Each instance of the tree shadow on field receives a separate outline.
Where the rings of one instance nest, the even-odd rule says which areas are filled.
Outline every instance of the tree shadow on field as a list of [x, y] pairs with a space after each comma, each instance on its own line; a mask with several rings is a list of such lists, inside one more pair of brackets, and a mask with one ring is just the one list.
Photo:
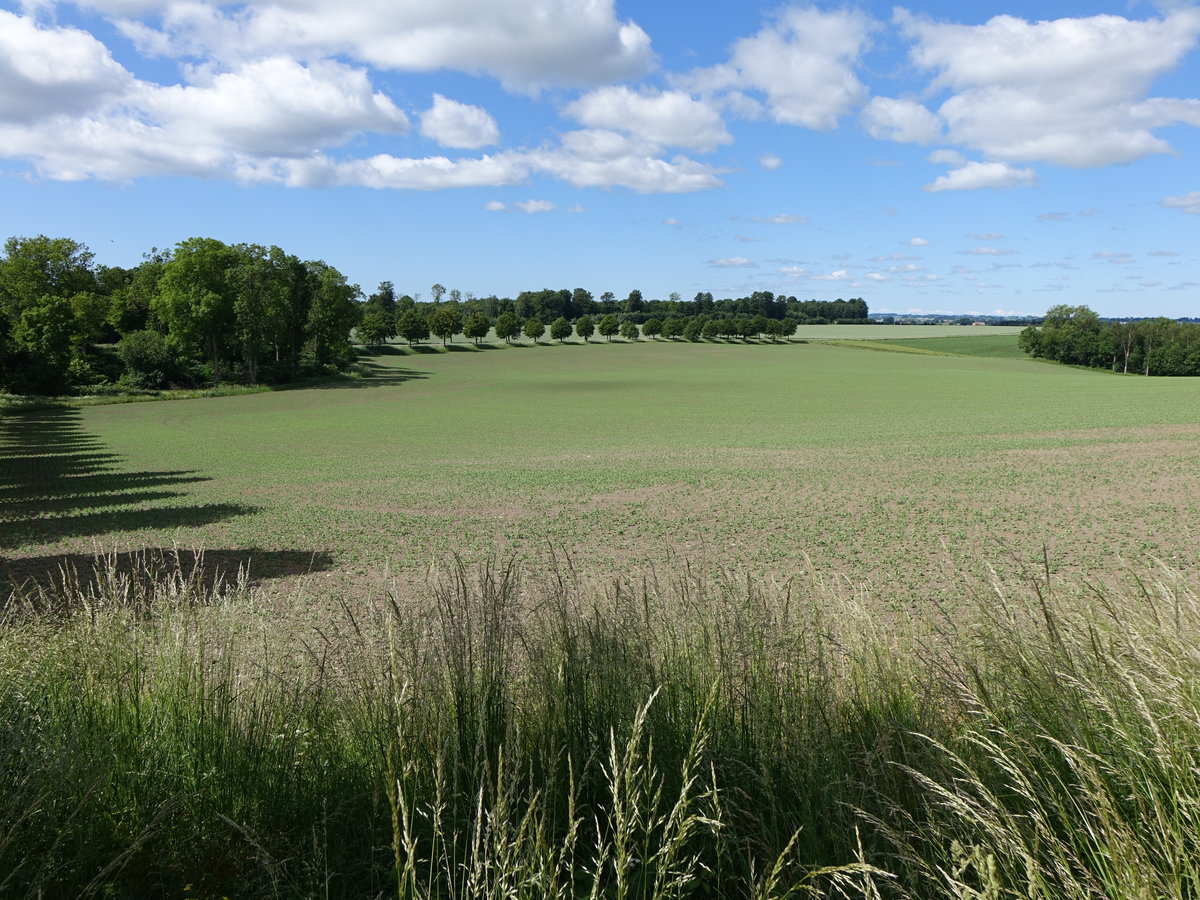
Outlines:
[[234, 584], [243, 578], [250, 584], [258, 584], [265, 580], [305, 575], [328, 570], [333, 566], [333, 555], [325, 551], [238, 549], [201, 550], [176, 548], [152, 548], [120, 553], [71, 553], [21, 558], [6, 562], [0, 560], [0, 585], [49, 587], [66, 583], [83, 593], [102, 593], [103, 586], [119, 578], [142, 582], [151, 582], [178, 577], [209, 592], [221, 584]]
[[239, 503], [181, 503], [188, 495], [180, 487], [211, 480], [192, 470], [118, 471], [121, 459], [81, 428], [79, 409], [56, 409], [0, 418], [0, 550], [17, 550], [21, 547], [146, 528], [159, 529], [205, 525], [257, 511], [256, 507]]
[[366, 372], [363, 378], [347, 378], [334, 381], [329, 381], [308, 385], [297, 385], [296, 389], [314, 390], [364, 389], [397, 385], [412, 380], [422, 380], [428, 378], [431, 373], [360, 360], [358, 366]]

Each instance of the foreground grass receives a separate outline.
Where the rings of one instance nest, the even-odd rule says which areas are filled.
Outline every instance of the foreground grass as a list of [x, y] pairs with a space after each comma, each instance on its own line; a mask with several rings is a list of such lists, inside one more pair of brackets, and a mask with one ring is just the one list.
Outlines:
[[509, 567], [446, 567], [419, 602], [388, 597], [337, 622], [285, 627], [270, 600], [239, 583], [212, 585], [202, 567], [150, 556], [125, 574], [101, 560], [97, 572], [8, 597], [0, 634], [0, 892], [3, 896], [664, 897], [1194, 897], [1200, 884], [1196, 813], [1200, 808], [1200, 601], [1176, 578], [1130, 580], [1121, 588], [1058, 583], [1045, 574], [1016, 596], [995, 592], [927, 627], [878, 616], [869, 601], [818, 583], [769, 584], [743, 576], [707, 580], [684, 567], [668, 577], [586, 584], [561, 559], [536, 581]]

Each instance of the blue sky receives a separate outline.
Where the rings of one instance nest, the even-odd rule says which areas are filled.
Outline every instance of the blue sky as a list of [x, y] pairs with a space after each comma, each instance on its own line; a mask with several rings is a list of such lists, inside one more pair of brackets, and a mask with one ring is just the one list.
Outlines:
[[708, 290], [720, 298], [764, 290], [807, 298], [865, 297], [874, 312], [1037, 313], [1056, 303], [1084, 303], [1109, 315], [1200, 315], [1200, 5], [1175, 2], [1006, 2], [831, 5], [577, 0], [294, 0], [234, 5], [211, 0], [96, 0], [86, 3], [0, 0], [0, 236], [42, 234], [80, 239], [107, 265], [134, 265], [143, 252], [193, 236], [278, 245], [305, 258], [324, 258], [369, 292], [382, 279], [427, 298], [433, 282], [481, 295], [564, 287], [659, 297]]

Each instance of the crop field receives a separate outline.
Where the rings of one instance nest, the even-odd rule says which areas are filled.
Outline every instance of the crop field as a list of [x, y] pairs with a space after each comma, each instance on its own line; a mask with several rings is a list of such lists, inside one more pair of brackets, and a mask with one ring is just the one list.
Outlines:
[[1016, 337], [1010, 334], [984, 334], [958, 337], [898, 338], [867, 340], [840, 340], [835, 343], [853, 348], [917, 353], [1011, 359], [1023, 359], [1027, 358], [1018, 345]]
[[[1200, 801], [1194, 750], [1200, 741], [1198, 404], [1191, 379], [1140, 378], [972, 353], [996, 336], [932, 338], [963, 351], [870, 352], [848, 342], [607, 344], [386, 352], [372, 360], [374, 376], [306, 389], [173, 401], [58, 408], [0, 418], [0, 579], [18, 583], [0, 598], [0, 890], [5, 896], [645, 898], [931, 897], [1195, 898], [1200, 862], [1192, 810]], [[248, 565], [251, 580], [211, 578]]]
[[[122, 554], [145, 548], [205, 548], [208, 562], [232, 570], [247, 563], [256, 579], [305, 577], [314, 592], [355, 596], [416, 587], [432, 562], [456, 552], [469, 561], [494, 556], [541, 560], [553, 549], [569, 553], [578, 572], [605, 577], [678, 567], [730, 568], [781, 578], [841, 579], [896, 604], [953, 596], [965, 576], [985, 578], [989, 564], [1011, 573], [1042, 564], [1099, 577], [1122, 561], [1157, 559], [1187, 571], [1200, 561], [1200, 404], [1192, 381], [1119, 377], [1019, 359], [871, 352], [818, 343], [763, 344], [597, 343], [587, 347], [545, 346], [382, 355], [372, 360], [375, 376], [337, 386], [198, 400], [108, 405], [13, 416], [0, 421], [0, 563], [12, 581], [56, 571], [64, 555], [80, 561], [99, 549]], [[969, 351], [1000, 335], [907, 342]]]

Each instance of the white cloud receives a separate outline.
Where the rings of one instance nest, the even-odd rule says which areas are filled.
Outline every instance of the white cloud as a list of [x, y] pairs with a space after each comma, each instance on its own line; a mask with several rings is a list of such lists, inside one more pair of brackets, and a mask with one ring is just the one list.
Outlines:
[[[1177, 257], [1181, 254], [1176, 251], [1164, 250], [1150, 250], [1147, 255], [1153, 257]], [[1199, 196], [1197, 200], [1200, 200]]]
[[989, 241], [1002, 240], [1005, 236], [999, 233], [989, 233], [969, 232], [965, 234], [965, 236], [974, 240], [981, 241]]
[[576, 203], [566, 208], [565, 212], [569, 214], [577, 215], [586, 213], [586, 209], [582, 204]]
[[938, 140], [943, 129], [941, 118], [922, 105], [913, 101], [876, 96], [869, 101], [860, 114], [860, 120], [864, 128], [872, 137], [906, 143], [928, 144]]
[[845, 281], [851, 279], [847, 270], [838, 270], [827, 274], [817, 275], [813, 276], [814, 280], [829, 281]]
[[662, 221], [662, 224], [672, 227], [677, 228], [681, 228], [681, 223], [678, 219], [672, 218], [667, 218]]
[[872, 281], [879, 282], [886, 282], [892, 280], [889, 276], [879, 273], [872, 272], [867, 274], [866, 278]]
[[494, 119], [482, 108], [452, 100], [435, 93], [432, 106], [420, 116], [420, 131], [422, 135], [435, 141], [442, 146], [456, 148], [477, 149], [498, 143], [500, 136], [499, 129]]
[[501, 201], [490, 201], [485, 204], [483, 208], [488, 211], [504, 211], [506, 208], [506, 204]]
[[1200, 214], [1200, 190], [1183, 195], [1167, 197], [1162, 201], [1162, 205], [1171, 208], [1178, 209], [1186, 213], [1193, 214]]
[[1070, 221], [1070, 217], [1068, 213], [1060, 211], [1053, 211], [1036, 215], [1035, 220], [1042, 223], [1059, 222], [1066, 222]]
[[453, 188], [496, 186], [518, 184], [527, 178], [530, 166], [518, 153], [454, 160], [443, 157], [407, 158], [381, 154], [369, 158], [338, 161], [319, 153], [302, 160], [269, 161], [247, 174], [247, 180], [276, 182], [295, 187], [326, 187], [351, 185], [382, 189], [439, 190]]
[[783, 166], [783, 160], [779, 157], [771, 153], [761, 154], [758, 159], [759, 165], [764, 169], [770, 171], [777, 170]]
[[1093, 254], [1094, 258], [1096, 259], [1118, 264], [1126, 264], [1136, 262], [1131, 253], [1126, 252], [1110, 251], [1101, 251]]
[[796, 214], [787, 214], [782, 213], [771, 216], [765, 217], [753, 217], [752, 221], [761, 224], [774, 224], [778, 225], [791, 224], [803, 224], [808, 223], [809, 219], [805, 216]]
[[998, 248], [986, 246], [979, 246], [963, 252], [969, 255], [986, 256], [1013, 255], [1019, 252], [1012, 248]]
[[634, 91], [624, 86], [607, 86], [583, 95], [568, 105], [564, 111], [582, 124], [594, 128], [624, 131], [656, 145], [684, 147], [700, 151], [709, 151], [732, 140], [715, 108], [705, 101], [699, 100], [682, 91]]
[[928, 246], [930, 242], [924, 238], [918, 237], [912, 237], [908, 242], [909, 245], [919, 247]]
[[958, 151], [950, 149], [940, 149], [932, 152], [927, 156], [927, 161], [934, 164], [943, 164], [957, 167], [965, 165], [967, 161], [966, 157]]
[[669, 161], [654, 156], [655, 147], [642, 145], [616, 133], [591, 129], [563, 134], [560, 147], [532, 151], [522, 155], [529, 167], [579, 187], [626, 187], [640, 193], [680, 193], [715, 188], [721, 185], [717, 169], [679, 155]]
[[753, 91], [765, 95], [767, 113], [774, 121], [822, 130], [834, 129], [840, 117], [865, 100], [868, 91], [852, 71], [868, 42], [873, 23], [863, 14], [849, 10], [822, 11], [814, 7], [787, 7], [755, 36], [737, 40], [732, 46], [730, 60], [725, 64], [693, 71], [679, 81], [700, 92]]
[[927, 192], [937, 192], [949, 190], [971, 190], [983, 188], [1000, 188], [1020, 185], [1029, 186], [1036, 182], [1036, 175], [1032, 169], [1017, 169], [1000, 162], [981, 163], [972, 161], [960, 168], [949, 171], [924, 188]]
[[553, 211], [556, 207], [555, 203], [548, 201], [531, 199], [513, 204], [518, 208], [527, 214], [535, 214]]
[[[230, 63], [283, 52], [306, 58], [336, 56], [364, 62], [384, 70], [431, 72], [443, 69], [493, 75], [510, 89], [534, 90], [551, 85], [590, 85], [641, 76], [654, 62], [648, 35], [635, 23], [616, 18], [613, 0], [464, 0], [433, 4], [420, 0], [348, 4], [331, 0], [278, 0], [235, 6], [212, 0], [177, 0], [140, 4], [126, 0], [91, 0], [89, 5], [122, 17], [121, 29], [143, 52], [179, 56], [212, 57]], [[154, 28], [137, 18], [156, 11], [160, 27]]]
[[163, 87], [142, 85], [136, 105], [170, 133], [173, 141], [256, 155], [303, 156], [319, 147], [340, 144], [359, 132], [405, 133], [409, 127], [407, 118], [386, 95], [373, 90], [365, 71], [330, 61], [318, 61], [304, 67], [292, 59], [273, 57], [248, 64], [236, 71], [210, 75], [206, 70], [193, 71], [194, 84]]
[[807, 272], [804, 268], [796, 266], [783, 266], [778, 269], [780, 274], [793, 278], [799, 278], [808, 277]]
[[717, 258], [709, 261], [709, 266], [724, 268], [756, 268], [758, 265], [748, 258], [740, 257]]
[[1008, 15], [999, 15], [978, 26], [934, 22], [899, 10], [895, 19], [912, 43], [911, 58], [918, 67], [936, 73], [933, 86], [952, 91], [939, 110], [951, 141], [984, 152], [990, 159], [1013, 163], [1044, 162], [1073, 167], [1090, 167], [1127, 162], [1171, 149], [1152, 129], [1182, 122], [1200, 126], [1200, 100], [1146, 97], [1154, 79], [1175, 67], [1200, 36], [1200, 9], [1180, 6], [1158, 19], [1140, 21], [1109, 15], [1030, 22]]
[[132, 75], [113, 59], [108, 49], [91, 35], [78, 29], [39, 27], [32, 19], [0, 9], [0, 121], [31, 122], [57, 115], [76, 115], [86, 113], [125, 93], [134, 83]]

